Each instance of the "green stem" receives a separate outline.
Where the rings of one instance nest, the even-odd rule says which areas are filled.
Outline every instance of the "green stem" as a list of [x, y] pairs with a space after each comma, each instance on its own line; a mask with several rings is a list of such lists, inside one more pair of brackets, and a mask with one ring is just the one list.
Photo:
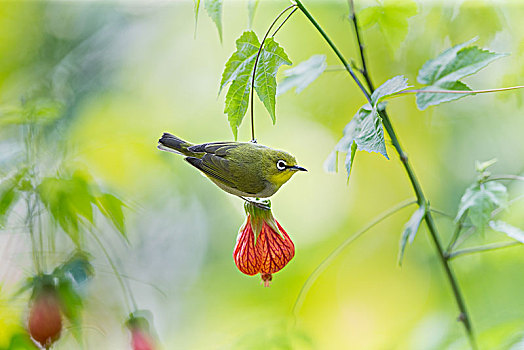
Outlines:
[[488, 244], [481, 246], [466, 248], [459, 250], [457, 250], [449, 254], [448, 259], [449, 260], [453, 259], [460, 256], [477, 253], [481, 252], [490, 251], [511, 247], [522, 245], [524, 243], [517, 241], [511, 242], [504, 242]]
[[[251, 130], [252, 142], [256, 142], [255, 136], [254, 115], [254, 90], [256, 70], [259, 61], [260, 55], [266, 40], [271, 30], [278, 20], [282, 16], [289, 10], [297, 6], [294, 4], [289, 6], [282, 11], [280, 13], [273, 21], [268, 29], [265, 34], [258, 50], [257, 54], [253, 68], [251, 83], [250, 104]], [[289, 18], [295, 11], [293, 11], [283, 22], [278, 28], [273, 35], [274, 36], [282, 26]]]
[[440, 93], [463, 94], [475, 94], [488, 93], [506, 91], [524, 88], [524, 86], [512, 86], [514, 87], [509, 87], [493, 89], [475, 90], [433, 90], [417, 89], [407, 90], [401, 91], [393, 95], [409, 94], [414, 93]]
[[[98, 237], [96, 233], [91, 230], [89, 230], [92, 236], [103, 252], [111, 267], [115, 275], [122, 290], [124, 297], [124, 302], [128, 311], [131, 312], [137, 310], [137, 306], [131, 291], [128, 285], [126, 289], [126, 286], [115, 264], [101, 241]], [[131, 304], [135, 308], [131, 310]]]
[[434, 213], [450, 219], [453, 220], [454, 218], [455, 217], [441, 210], [433, 208], [429, 208], [427, 209]]
[[449, 243], [446, 252], [446, 256], [447, 254], [448, 258], [452, 250], [456, 243], [462, 229], [465, 221], [467, 217], [467, 211], [469, 210], [465, 210], [464, 212], [457, 222], [455, 228], [454, 232]]
[[[473, 349], [477, 348], [476, 341], [473, 332], [469, 315], [467, 311], [464, 299], [456, 278], [447, 260], [441, 243], [438, 234], [437, 229], [430, 211], [428, 211], [424, 217], [428, 230], [437, 250], [438, 256], [452, 289], [457, 305], [460, 311], [459, 319], [464, 325], [470, 344]], [[388, 116], [385, 111], [380, 113], [384, 126], [387, 131], [405, 169], [417, 198], [417, 202], [419, 206], [425, 206], [429, 208], [429, 204], [423, 192], [420, 184], [408, 160], [407, 154], [403, 150]], [[300, 0], [296, 0], [297, 5], [305, 15], [316, 28], [336, 54], [353, 79], [361, 89], [370, 103], [370, 95], [365, 89], [360, 81], [355, 75], [340, 52], [312, 16], [302, 4]]]
[[300, 0], [295, 0], [296, 4], [303, 13], [309, 20], [321, 35], [331, 48], [342, 63], [347, 72], [349, 73], [362, 92], [365, 96], [367, 100], [371, 103], [370, 93], [364, 87], [342, 54], [320, 25], [316, 21], [309, 12], [303, 5]]
[[492, 176], [485, 180], [484, 181], [484, 182], [493, 181], [503, 180], [507, 180], [514, 181], [512, 180], [524, 181], [524, 176], [512, 175], [499, 175], [497, 176]]
[[355, 11], [354, 4], [354, 0], [348, 0], [350, 11], [350, 18], [353, 24], [355, 34], [359, 48], [362, 66], [361, 73], [365, 79], [367, 84], [370, 91], [374, 91], [374, 89], [370, 76], [368, 72], [365, 56], [365, 48], [360, 36], [358, 27], [358, 23]]
[[373, 227], [392, 215], [404, 208], [417, 202], [415, 199], [410, 199], [399, 203], [393, 207], [385, 211], [376, 217], [365, 226], [354, 234], [349, 237], [345, 240], [332, 251], [316, 268], [310, 275], [302, 287], [296, 300], [292, 311], [295, 316], [296, 317], [308, 292], [316, 280], [331, 263], [346, 247]]
[[34, 209], [33, 204], [31, 198], [31, 194], [28, 194], [26, 198], [27, 214], [26, 223], [29, 233], [31, 241], [31, 245], [33, 260], [36, 272], [38, 275], [43, 272], [39, 257], [38, 246], [36, 239], [34, 230], [33, 213]]
[[[477, 349], [476, 340], [473, 331], [469, 314], [467, 310], [464, 298], [455, 275], [447, 259], [442, 245], [439, 238], [437, 229], [430, 211], [428, 211], [424, 217], [428, 230], [436, 248], [438, 257], [443, 267], [451, 287], [458, 307], [460, 311], [459, 319], [464, 325], [472, 349]], [[397, 138], [388, 116], [385, 110], [382, 115], [384, 125], [392, 140], [393, 145], [400, 157], [402, 163], [407, 173], [418, 200], [419, 206], [428, 203], [423, 192], [420, 184], [409, 162], [407, 155], [403, 150]]]

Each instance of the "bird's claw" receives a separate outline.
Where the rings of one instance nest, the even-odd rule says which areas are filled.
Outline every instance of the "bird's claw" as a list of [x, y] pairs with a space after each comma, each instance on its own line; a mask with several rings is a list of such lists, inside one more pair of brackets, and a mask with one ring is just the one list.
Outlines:
[[252, 199], [244, 198], [246, 197], [241, 197], [242, 199], [251, 204], [255, 206], [260, 209], [266, 210], [270, 210], [271, 208], [271, 204], [269, 200]]

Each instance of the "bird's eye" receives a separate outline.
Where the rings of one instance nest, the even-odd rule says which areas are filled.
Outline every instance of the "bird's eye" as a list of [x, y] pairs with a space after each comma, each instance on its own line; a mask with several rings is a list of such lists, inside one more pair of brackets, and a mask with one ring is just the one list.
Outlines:
[[287, 165], [285, 161], [281, 160], [278, 160], [276, 164], [277, 169], [281, 171], [285, 170]]

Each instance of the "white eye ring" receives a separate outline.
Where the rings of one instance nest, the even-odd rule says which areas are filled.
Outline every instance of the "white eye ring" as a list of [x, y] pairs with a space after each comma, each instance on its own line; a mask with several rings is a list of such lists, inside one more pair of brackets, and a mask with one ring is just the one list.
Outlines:
[[276, 164], [277, 169], [281, 171], [285, 170], [287, 165], [285, 161], [283, 160], [278, 160]]

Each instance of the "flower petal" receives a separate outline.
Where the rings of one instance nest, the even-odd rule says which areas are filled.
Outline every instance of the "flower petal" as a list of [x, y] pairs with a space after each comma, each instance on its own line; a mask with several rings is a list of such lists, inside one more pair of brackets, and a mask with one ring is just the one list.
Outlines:
[[280, 233], [275, 232], [265, 221], [256, 243], [256, 253], [260, 263], [260, 273], [272, 274], [280, 270], [294, 257], [295, 251], [294, 245], [290, 238], [285, 231], [275, 219]]
[[243, 273], [249, 275], [254, 275], [260, 272], [260, 260], [257, 256], [255, 246], [255, 236], [250, 221], [249, 215], [246, 224], [241, 229], [237, 237], [237, 241], [233, 255], [235, 263], [239, 270]]

